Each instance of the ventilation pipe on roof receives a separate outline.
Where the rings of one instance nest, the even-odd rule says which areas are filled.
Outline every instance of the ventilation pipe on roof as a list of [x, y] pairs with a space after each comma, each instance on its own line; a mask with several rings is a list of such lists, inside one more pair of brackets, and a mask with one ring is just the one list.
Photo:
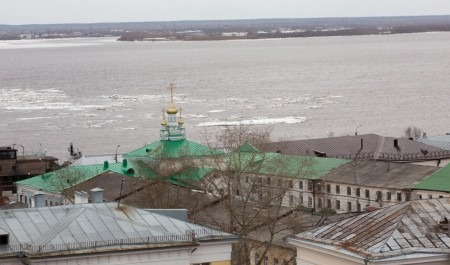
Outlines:
[[109, 168], [109, 165], [108, 161], [104, 161], [103, 169], [106, 170]]
[[91, 190], [90, 189], [91, 193], [92, 203], [103, 203], [103, 189], [99, 188], [95, 188]]
[[45, 194], [42, 192], [37, 192], [33, 194], [34, 207], [45, 207]]
[[83, 204], [88, 203], [88, 196], [87, 192], [83, 191], [75, 191], [75, 204]]
[[399, 148], [398, 141], [398, 139], [394, 139], [394, 147]]
[[127, 159], [124, 159], [122, 162], [122, 167], [126, 168], [127, 166]]

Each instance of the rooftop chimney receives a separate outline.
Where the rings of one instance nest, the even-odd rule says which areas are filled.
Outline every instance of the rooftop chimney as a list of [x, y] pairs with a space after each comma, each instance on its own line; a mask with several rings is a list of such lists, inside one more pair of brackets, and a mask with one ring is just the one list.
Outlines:
[[103, 189], [99, 188], [95, 188], [91, 190], [91, 197], [92, 203], [103, 203]]
[[394, 139], [394, 147], [399, 148], [398, 141], [398, 139]]
[[126, 168], [127, 166], [127, 159], [123, 159], [122, 163], [122, 167]]
[[109, 168], [109, 164], [108, 161], [104, 161], [103, 170], [107, 170]]
[[83, 204], [88, 203], [88, 193], [84, 191], [75, 191], [75, 204]]
[[34, 207], [45, 207], [45, 194], [42, 192], [37, 192], [33, 194]]

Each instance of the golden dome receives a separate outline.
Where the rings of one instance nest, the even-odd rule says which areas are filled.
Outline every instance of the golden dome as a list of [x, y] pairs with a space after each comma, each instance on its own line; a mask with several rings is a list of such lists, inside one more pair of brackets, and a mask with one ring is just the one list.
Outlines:
[[164, 118], [161, 122], [162, 127], [163, 126], [166, 126], [167, 124], [167, 122]]
[[166, 111], [168, 115], [169, 114], [177, 114], [178, 110], [173, 102], [174, 101], [171, 101], [169, 106]]
[[180, 125], [184, 124], [184, 120], [180, 117], [178, 121], [179, 126]]

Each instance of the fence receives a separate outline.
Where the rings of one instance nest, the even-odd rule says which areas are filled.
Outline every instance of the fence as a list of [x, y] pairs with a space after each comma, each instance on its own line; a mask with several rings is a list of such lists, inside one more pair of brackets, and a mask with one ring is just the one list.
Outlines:
[[37, 255], [44, 253], [81, 250], [107, 247], [126, 246], [141, 245], [164, 244], [183, 243], [194, 242], [203, 236], [223, 236], [225, 232], [215, 229], [198, 229], [194, 230], [188, 230], [183, 234], [179, 234], [155, 236], [140, 238], [131, 238], [99, 241], [83, 242], [79, 242], [60, 244], [34, 245], [33, 243], [28, 243], [12, 245], [0, 245], [0, 254], [15, 253], [22, 253], [28, 256]]

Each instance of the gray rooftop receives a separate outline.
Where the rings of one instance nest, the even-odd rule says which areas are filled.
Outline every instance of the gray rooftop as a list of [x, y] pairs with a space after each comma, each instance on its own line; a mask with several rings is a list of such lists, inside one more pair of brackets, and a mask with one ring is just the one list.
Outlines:
[[441, 135], [439, 136], [426, 136], [418, 139], [417, 141], [425, 144], [450, 151], [450, 135]]
[[[418, 200], [389, 207], [373, 212], [364, 214], [306, 232], [298, 234], [292, 238], [321, 244], [338, 246], [341, 248], [372, 259], [388, 258], [399, 254], [430, 253], [441, 253], [450, 254], [450, 241], [448, 220], [450, 220], [450, 199], [446, 198], [440, 199]], [[446, 218], [447, 218], [447, 224], [439, 224]]]
[[[205, 227], [151, 212], [123, 205], [118, 210], [117, 203], [98, 203], [35, 208], [31, 208], [0, 211], [0, 229], [9, 233], [9, 246], [17, 251], [27, 249], [29, 255], [35, 255], [41, 253], [69, 250], [74, 251], [92, 248], [93, 243], [104, 248], [109, 248], [126, 245], [150, 248], [156, 244], [183, 244], [212, 239], [237, 239], [234, 235], [211, 229]], [[9, 249], [0, 248], [0, 255], [10, 255]], [[195, 239], [191, 236], [195, 232]]]
[[263, 149], [266, 151], [280, 152], [289, 155], [308, 155], [312, 156], [351, 159], [355, 158], [369, 160], [400, 161], [408, 162], [412, 161], [433, 160], [437, 159], [450, 158], [450, 151], [433, 146], [411, 140], [407, 138], [402, 138], [386, 137], [374, 134], [365, 134], [365, 135], [333, 137], [325, 138], [301, 140], [268, 143]]
[[373, 187], [400, 189], [410, 189], [424, 179], [440, 169], [439, 167], [415, 165], [411, 164], [397, 163], [381, 161], [361, 160], [356, 162], [354, 161], [341, 165], [321, 178], [322, 180], [332, 182]]

